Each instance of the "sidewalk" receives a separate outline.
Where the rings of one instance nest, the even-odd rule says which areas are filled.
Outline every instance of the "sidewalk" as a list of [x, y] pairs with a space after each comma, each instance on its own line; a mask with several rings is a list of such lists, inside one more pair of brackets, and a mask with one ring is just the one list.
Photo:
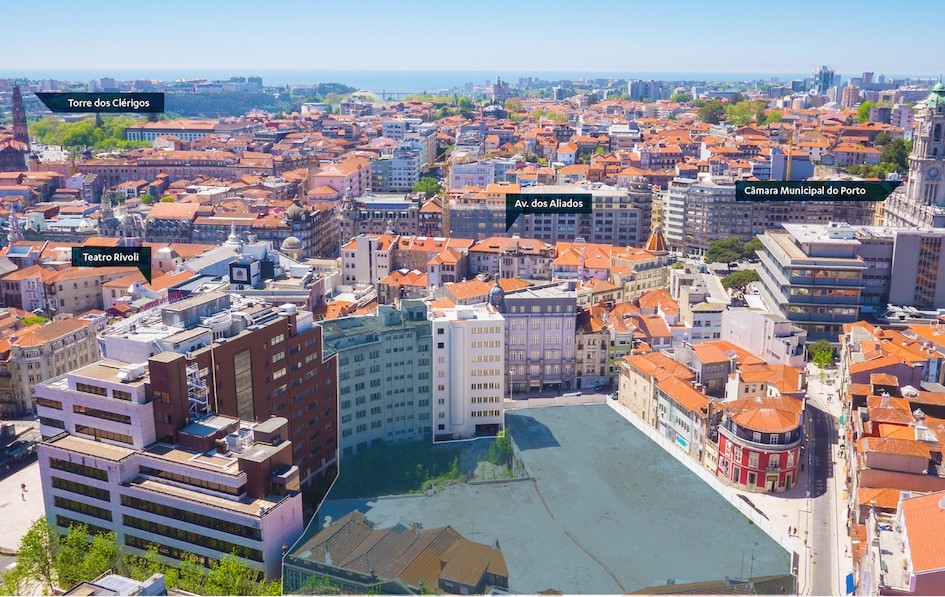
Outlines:
[[559, 394], [551, 394], [538, 396], [532, 395], [528, 398], [522, 398], [504, 399], [504, 409], [509, 410], [528, 408], [535, 408], [557, 406], [567, 406], [605, 403], [608, 399], [606, 394], [596, 393], [588, 393], [577, 396], [562, 396]]

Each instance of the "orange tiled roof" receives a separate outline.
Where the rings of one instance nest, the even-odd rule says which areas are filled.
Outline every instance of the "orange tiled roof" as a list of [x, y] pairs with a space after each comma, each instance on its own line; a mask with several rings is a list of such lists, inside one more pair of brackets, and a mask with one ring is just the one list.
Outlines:
[[857, 441], [857, 450], [862, 453], [871, 452], [919, 457], [927, 459], [931, 458], [930, 448], [923, 443], [918, 441], [888, 437], [863, 437]]
[[787, 397], [750, 397], [724, 403], [725, 408], [732, 420], [740, 426], [755, 431], [770, 433], [783, 433], [796, 429], [801, 423], [801, 414], [803, 410], [803, 403], [799, 399]]
[[684, 408], [696, 414], [702, 418], [706, 418], [706, 410], [710, 401], [709, 398], [697, 390], [688, 382], [677, 377], [668, 377], [658, 383], [658, 387]]
[[919, 573], [945, 569], [945, 508], [941, 508], [941, 502], [945, 497], [945, 492], [937, 492], [902, 500], [902, 510], [909, 543], [909, 551], [911, 555], [914, 572]]

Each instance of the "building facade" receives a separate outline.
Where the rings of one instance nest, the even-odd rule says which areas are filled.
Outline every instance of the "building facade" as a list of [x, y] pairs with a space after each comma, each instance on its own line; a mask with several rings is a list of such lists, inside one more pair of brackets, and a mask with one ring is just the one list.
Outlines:
[[399, 309], [390, 305], [380, 305], [376, 315], [343, 318], [320, 323], [325, 358], [335, 357], [338, 364], [339, 438], [340, 459], [344, 459], [380, 442], [417, 441], [432, 438], [431, 405], [431, 328], [426, 304], [420, 301], [403, 300]]
[[506, 394], [506, 360], [504, 343], [506, 331], [506, 321], [502, 314], [491, 305], [461, 306], [451, 309], [434, 309], [430, 315], [432, 326], [433, 421], [435, 441], [447, 441], [496, 434], [504, 428], [504, 401]]

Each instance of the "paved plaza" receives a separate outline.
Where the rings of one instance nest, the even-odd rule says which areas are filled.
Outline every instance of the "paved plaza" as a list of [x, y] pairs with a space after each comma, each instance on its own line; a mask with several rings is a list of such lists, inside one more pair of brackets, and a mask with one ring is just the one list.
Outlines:
[[[19, 468], [9, 475], [0, 480], [0, 550], [7, 552], [16, 550], [22, 537], [27, 531], [34, 521], [45, 514], [38, 461], [34, 461], [22, 468]], [[27, 489], [26, 493], [21, 493], [21, 486], [25, 482]]]

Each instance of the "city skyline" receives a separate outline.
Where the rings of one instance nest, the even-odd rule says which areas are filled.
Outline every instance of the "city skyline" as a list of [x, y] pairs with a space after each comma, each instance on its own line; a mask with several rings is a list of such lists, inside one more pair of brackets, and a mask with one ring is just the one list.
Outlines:
[[[798, 73], [827, 64], [840, 73], [874, 72], [934, 76], [943, 69], [937, 57], [935, 25], [945, 14], [940, 4], [922, 1], [915, 9], [940, 16], [916, 20], [882, 10], [884, 5], [872, 0], [857, 3], [854, 10], [844, 7], [828, 7], [806, 0], [794, 3], [790, 10], [797, 15], [817, 14], [818, 27], [802, 25], [786, 28], [781, 51], [758, 52], [757, 47], [772, 47], [772, 29], [764, 25], [731, 29], [741, 15], [758, 17], [757, 8], [744, 0], [728, 3], [724, 12], [705, 3], [681, 2], [670, 16], [651, 4], [600, 2], [579, 11], [558, 0], [537, 7], [505, 5], [489, 0], [471, 11], [426, 0], [414, 2], [407, 11], [402, 5], [374, 5], [367, 15], [341, 4], [285, 2], [281, 10], [254, 15], [251, 32], [245, 28], [246, 11], [240, 3], [207, 2], [196, 5], [173, 0], [161, 4], [164, 14], [187, 14], [189, 23], [206, 23], [212, 30], [251, 33], [252, 43], [222, 43], [214, 35], [192, 36], [183, 44], [141, 42], [136, 52], [114, 52], [114, 38], [100, 33], [129, 26], [126, 8], [112, 1], [102, 3], [93, 22], [87, 12], [67, 2], [53, 2], [45, 16], [43, 45], [32, 41], [33, 27], [11, 28], [6, 34], [10, 46], [28, 49], [0, 63], [1, 71], [111, 69], [158, 70], [229, 69], [241, 71], [279, 68], [322, 70], [372, 70], [616, 72]], [[875, 16], [882, 11], [884, 31], [895, 32], [897, 24], [909, 32], [907, 61], [904, 52], [888, 53], [888, 43], [862, 44], [863, 32], [875, 30]], [[480, 31], [496, 43], [447, 46], [459, 31]], [[602, 36], [596, 27], [561, 29], [573, 17], [591, 23], [605, 21], [614, 34]], [[11, 22], [29, 20], [28, 8], [14, 5], [7, 9]], [[259, 49], [282, 47], [287, 51], [276, 54]], [[830, 28], [830, 23], [842, 19], [843, 27]], [[791, 15], [770, 14], [778, 22]], [[888, 39], [896, 33], [876, 34]], [[727, 29], [735, 35], [717, 35]]]

